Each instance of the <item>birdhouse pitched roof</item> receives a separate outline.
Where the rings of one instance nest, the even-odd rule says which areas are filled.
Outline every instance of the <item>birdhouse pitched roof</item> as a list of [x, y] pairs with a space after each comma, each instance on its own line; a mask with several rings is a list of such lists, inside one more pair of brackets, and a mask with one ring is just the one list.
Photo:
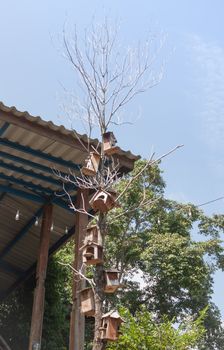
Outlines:
[[109, 132], [105, 132], [103, 135], [103, 138], [106, 139], [108, 139], [113, 138], [115, 142], [117, 142], [116, 138], [113, 132], [112, 131], [107, 131]]
[[103, 247], [101, 245], [97, 243], [92, 241], [89, 241], [81, 247], [80, 247], [79, 251], [80, 249], [80, 251], [86, 248], [87, 247], [94, 245], [99, 247]]
[[124, 322], [124, 321], [119, 314], [118, 311], [112, 310], [102, 316], [102, 319], [110, 317], [110, 318], [119, 319], [123, 322]]

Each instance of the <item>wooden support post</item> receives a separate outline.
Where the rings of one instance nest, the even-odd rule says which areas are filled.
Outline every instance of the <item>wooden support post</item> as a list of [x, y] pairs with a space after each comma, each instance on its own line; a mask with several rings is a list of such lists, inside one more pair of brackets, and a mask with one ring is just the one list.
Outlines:
[[[72, 293], [73, 297], [73, 302], [70, 321], [70, 329], [69, 350], [84, 350], [85, 321], [85, 317], [80, 312], [80, 292], [85, 286], [85, 280], [77, 281], [77, 276], [74, 276], [73, 283]], [[79, 249], [83, 244], [85, 233], [86, 228], [88, 224], [88, 215], [80, 213], [76, 213], [76, 218], [75, 225], [76, 223], [75, 238], [75, 242], [74, 255], [75, 253], [74, 262], [74, 267], [77, 271], [82, 267], [82, 253]], [[83, 204], [88, 211], [89, 202], [88, 204], [88, 190], [79, 190], [77, 196], [76, 208], [83, 208]]]
[[44, 209], [42, 220], [42, 225], [41, 227], [39, 253], [38, 256], [36, 274], [36, 288], [35, 288], [33, 305], [31, 325], [30, 334], [29, 346], [29, 350], [40, 350], [41, 348], [42, 329], [43, 321], [44, 310], [45, 290], [45, 283], [47, 267], [48, 260], [48, 256], [50, 237], [50, 229], [52, 222], [52, 214], [53, 210], [52, 204], [48, 204]]

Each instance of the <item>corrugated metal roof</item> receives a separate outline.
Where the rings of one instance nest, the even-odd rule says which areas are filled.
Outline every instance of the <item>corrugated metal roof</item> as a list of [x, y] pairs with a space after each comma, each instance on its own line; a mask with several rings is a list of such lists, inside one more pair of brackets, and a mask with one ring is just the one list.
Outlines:
[[[54, 193], [61, 190], [62, 184], [53, 174], [52, 168], [55, 168], [67, 174], [69, 168], [78, 171], [78, 166], [84, 162], [87, 153], [80, 144], [73, 131], [65, 129], [64, 126], [57, 126], [38, 117], [31, 116], [28, 112], [20, 112], [14, 107], [8, 107], [0, 102], [0, 296], [4, 296], [21, 282], [35, 265], [39, 243], [42, 209], [50, 200], [54, 202], [53, 215], [54, 228], [51, 234], [50, 251], [51, 253], [67, 240], [74, 233], [75, 215], [68, 208], [67, 198], [57, 198]], [[139, 157], [132, 154], [119, 149], [118, 156], [124, 171], [132, 170], [134, 163]], [[78, 135], [82, 142], [87, 145], [87, 135]], [[91, 140], [91, 144], [97, 145], [99, 140]], [[19, 220], [15, 220], [16, 211], [19, 211]], [[37, 227], [34, 223], [39, 216]], [[76, 195], [75, 188], [71, 194]]]
[[[49, 131], [54, 131], [63, 134], [63, 135], [72, 137], [74, 140], [74, 148], [77, 143], [77, 137], [73, 131], [66, 129], [63, 125], [58, 126], [54, 124], [50, 121], [45, 121], [38, 116], [35, 117], [31, 115], [26, 111], [22, 112], [17, 110], [14, 106], [10, 107], [5, 106], [1, 101], [0, 104], [0, 111], [10, 114], [14, 115], [14, 116], [32, 123], [43, 127]], [[33, 146], [36, 146], [38, 150], [39, 148], [44, 151], [47, 152], [51, 150], [55, 152], [59, 152], [58, 155], [59, 157], [62, 156], [63, 151], [59, 150], [55, 147], [54, 142], [49, 143], [50, 135], [44, 140], [44, 137], [39, 140], [37, 135], [30, 133], [29, 138], [26, 133], [26, 142], [31, 141]], [[129, 151], [125, 151], [119, 148], [119, 155], [127, 157], [128, 159], [136, 161], [140, 157], [134, 155]], [[77, 133], [78, 136], [84, 144], [88, 144], [88, 138], [86, 134], [82, 135]], [[64, 151], [67, 160], [75, 160], [75, 155], [68, 154]], [[98, 143], [98, 139], [93, 139], [91, 143], [96, 146]], [[22, 133], [20, 131], [20, 139], [24, 142]], [[15, 140], [19, 136], [14, 134]], [[84, 153], [82, 148], [82, 154]]]

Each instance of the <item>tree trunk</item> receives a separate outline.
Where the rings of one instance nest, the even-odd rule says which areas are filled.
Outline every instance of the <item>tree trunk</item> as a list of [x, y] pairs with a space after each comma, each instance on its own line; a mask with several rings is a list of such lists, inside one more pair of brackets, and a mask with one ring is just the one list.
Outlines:
[[[104, 295], [104, 268], [103, 264], [98, 264], [100, 265], [96, 265], [94, 278], [96, 286], [95, 289], [95, 326], [94, 337], [93, 346], [92, 350], [104, 350], [106, 347], [106, 343], [104, 340], [100, 339], [100, 329], [102, 322], [103, 309]], [[104, 239], [106, 232], [106, 215], [101, 213], [100, 212], [99, 221], [99, 228], [101, 232], [103, 243], [103, 248], [104, 246]]]
[[[85, 317], [80, 312], [80, 292], [85, 286], [85, 280], [77, 280], [77, 276], [73, 275], [72, 297], [73, 303], [72, 308], [70, 322], [69, 350], [84, 350], [85, 326]], [[80, 270], [82, 263], [82, 253], [80, 250], [80, 248], [83, 244], [85, 234], [85, 230], [88, 224], [88, 215], [81, 213], [76, 213], [75, 236], [74, 264], [74, 268], [77, 270]], [[85, 208], [88, 208], [88, 190], [82, 190], [78, 189], [76, 204], [79, 209], [84, 205]], [[82, 203], [82, 195], [83, 197], [84, 203]]]
[[104, 284], [104, 280], [103, 265], [98, 265], [96, 266], [95, 277], [95, 281], [96, 285], [95, 290], [95, 330], [94, 335], [93, 350], [102, 350], [105, 348], [105, 344], [103, 340], [100, 339], [100, 329], [102, 321], [103, 309], [104, 291], [103, 293]]

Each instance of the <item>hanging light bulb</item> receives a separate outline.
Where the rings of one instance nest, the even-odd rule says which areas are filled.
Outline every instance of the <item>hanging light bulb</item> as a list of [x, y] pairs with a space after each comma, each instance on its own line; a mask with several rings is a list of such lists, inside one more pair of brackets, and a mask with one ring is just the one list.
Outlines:
[[37, 226], [38, 226], [39, 223], [38, 218], [39, 217], [36, 217], [34, 225]]
[[65, 230], [65, 234], [68, 234], [68, 227], [66, 225]]
[[54, 226], [53, 221], [50, 228], [51, 233], [54, 229]]
[[192, 216], [191, 208], [189, 208], [188, 213], [189, 218], [193, 217]]
[[20, 213], [18, 209], [15, 216], [15, 220], [18, 221], [20, 217]]

